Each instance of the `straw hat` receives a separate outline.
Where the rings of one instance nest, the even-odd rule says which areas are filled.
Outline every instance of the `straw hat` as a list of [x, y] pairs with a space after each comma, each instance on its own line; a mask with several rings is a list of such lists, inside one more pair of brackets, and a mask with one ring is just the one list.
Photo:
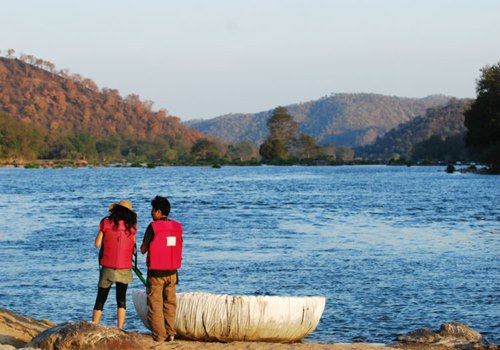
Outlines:
[[111, 211], [117, 206], [121, 206], [126, 208], [131, 211], [133, 211], [133, 207], [131, 202], [127, 200], [121, 200], [117, 203], [111, 204], [108, 209], [110, 211]]

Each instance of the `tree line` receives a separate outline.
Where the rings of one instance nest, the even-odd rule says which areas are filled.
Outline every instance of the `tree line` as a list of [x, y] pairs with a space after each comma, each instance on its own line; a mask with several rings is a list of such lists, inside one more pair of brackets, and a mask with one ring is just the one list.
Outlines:
[[23, 163], [38, 160], [52, 160], [83, 161], [91, 163], [108, 163], [119, 162], [138, 163], [179, 164], [225, 162], [237, 161], [242, 162], [256, 161], [258, 157], [257, 148], [248, 142], [241, 142], [228, 146], [217, 140], [209, 138], [201, 138], [191, 144], [181, 142], [177, 143], [167, 136], [160, 136], [147, 140], [134, 140], [125, 138], [118, 134], [108, 137], [94, 137], [86, 131], [76, 131], [71, 133], [55, 134], [45, 134], [36, 127], [27, 123], [22, 122], [5, 112], [0, 112], [0, 159], [5, 163]]
[[319, 146], [311, 136], [298, 133], [298, 125], [284, 107], [277, 107], [269, 121], [269, 136], [259, 148], [247, 140], [227, 145], [215, 138], [200, 138], [191, 144], [180, 142], [176, 143], [167, 135], [161, 135], [146, 140], [126, 138], [119, 134], [97, 138], [85, 130], [60, 133], [45, 133], [35, 126], [18, 120], [6, 112], [0, 112], [0, 159], [6, 162], [23, 162], [35, 160], [66, 160], [77, 161], [82, 160], [93, 163], [105, 163], [120, 162], [170, 164], [256, 163], [285, 164], [319, 161], [351, 161], [354, 156], [354, 150], [346, 147]]
[[[15, 59], [13, 50], [6, 50], [7, 58], [0, 58], [0, 160], [7, 162], [42, 159], [53, 160], [59, 159], [80, 160], [97, 163], [128, 162], [148, 162], [162, 164], [264, 163], [273, 164], [329, 164], [337, 162], [349, 162], [366, 155], [349, 147], [339, 147], [332, 144], [320, 144], [310, 135], [299, 132], [299, 124], [284, 106], [275, 108], [267, 121], [267, 137], [257, 146], [248, 141], [226, 144], [214, 137], [210, 137], [186, 126], [176, 117], [169, 116], [165, 110], [153, 111], [151, 101], [143, 101], [135, 94], [122, 98], [116, 89], [99, 89], [93, 81], [74, 74], [70, 76], [67, 70], [56, 72], [53, 64], [27, 54]], [[472, 160], [484, 162], [497, 169], [500, 162], [500, 64], [482, 68], [477, 85], [477, 99], [465, 105], [453, 99], [447, 106], [429, 109], [424, 117], [415, 119], [410, 126], [400, 128], [403, 133], [387, 132], [386, 142], [390, 145], [378, 150], [385, 160], [439, 160], [443, 161]], [[443, 132], [435, 121], [444, 120], [443, 124], [453, 127], [447, 120], [461, 116], [461, 127]]]

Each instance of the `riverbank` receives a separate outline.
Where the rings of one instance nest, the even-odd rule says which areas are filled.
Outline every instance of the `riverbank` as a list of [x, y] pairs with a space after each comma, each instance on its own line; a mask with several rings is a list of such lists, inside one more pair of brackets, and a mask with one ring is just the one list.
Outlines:
[[218, 169], [224, 166], [264, 166], [268, 165], [277, 166], [338, 166], [373, 165], [380, 165], [406, 167], [419, 166], [431, 166], [442, 167], [443, 171], [450, 173], [458, 172], [463, 173], [470, 173], [484, 175], [500, 175], [500, 168], [491, 168], [485, 165], [480, 165], [465, 163], [461, 163], [451, 164], [443, 162], [401, 162], [362, 160], [347, 161], [311, 162], [292, 162], [270, 163], [263, 163], [258, 161], [234, 162], [182, 162], [182, 161], [167, 163], [143, 162], [118, 162], [110, 163], [88, 162], [85, 160], [45, 160], [23, 161], [4, 161], [0, 160], [0, 168], [50, 169], [73, 168], [96, 168], [100, 167], [123, 168], [147, 168], [151, 169], [159, 167], [181, 166], [206, 167], [210, 167]]
[[[227, 350], [231, 349], [240, 350], [262, 350], [266, 349], [281, 350], [286, 350], [290, 349], [299, 350], [311, 350], [315, 349], [324, 350], [381, 350], [379, 349], [389, 350], [394, 349], [383, 345], [365, 344], [329, 344], [307, 343], [293, 343], [289, 344], [258, 342], [235, 342], [227, 343], [178, 340], [168, 343], [157, 343], [153, 341], [150, 335], [133, 332], [123, 332], [123, 338], [127, 341], [140, 344], [143, 349], [154, 349], [158, 350], [167, 349], [192, 350], [197, 349], [220, 350]], [[21, 348], [30, 342], [40, 333], [53, 328], [56, 324], [47, 320], [41, 320], [21, 315], [6, 309], [0, 307], [0, 349], [4, 349]], [[98, 331], [101, 337], [111, 338], [118, 330], [114, 327], [97, 326], [92, 332]], [[82, 323], [88, 330], [80, 330], [79, 341], [83, 341], [85, 337], [89, 337], [89, 323]], [[79, 342], [73, 339], [73, 344]]]
[[[326, 344], [302, 342], [290, 343], [246, 342], [239, 341], [227, 343], [181, 340], [165, 343], [158, 343], [152, 340], [150, 335], [141, 333], [121, 331], [114, 327], [107, 327], [94, 324], [88, 321], [69, 322], [57, 325], [50, 321], [31, 318], [0, 307], [0, 350], [7, 350], [23, 348], [32, 349], [112, 349], [116, 348], [125, 349], [145, 349], [164, 350], [168, 349], [187, 350], [203, 349], [212, 350], [327, 350], [398, 350], [402, 349], [421, 350], [476, 349], [500, 350], [498, 346], [490, 345], [472, 329], [462, 330], [460, 324], [451, 324], [441, 330], [449, 333], [446, 342], [436, 342], [437, 333], [427, 330], [417, 330], [399, 338], [409, 340], [426, 338], [431, 339], [436, 343], [412, 342], [407, 343], [401, 342], [391, 346], [380, 344], [354, 343], [346, 344]], [[482, 341], [477, 341], [476, 336], [479, 336]]]

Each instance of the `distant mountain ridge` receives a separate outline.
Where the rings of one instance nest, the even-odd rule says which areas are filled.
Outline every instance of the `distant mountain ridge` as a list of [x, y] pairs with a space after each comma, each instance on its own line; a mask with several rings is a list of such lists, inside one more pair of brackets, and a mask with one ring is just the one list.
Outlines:
[[[284, 106], [299, 124], [300, 132], [310, 135], [321, 145], [331, 144], [353, 147], [367, 145], [397, 126], [425, 113], [428, 108], [445, 105], [451, 98], [443, 95], [433, 95], [419, 99], [361, 93], [357, 94], [339, 93], [324, 97], [314, 101]], [[212, 135], [228, 143], [233, 143], [241, 141], [249, 141], [257, 145], [263, 142], [268, 132], [266, 124], [272, 112], [271, 110], [252, 114], [229, 114], [206, 120], [187, 121], [188, 125], [206, 134]]]
[[407, 159], [411, 158], [414, 147], [419, 143], [428, 140], [432, 137], [437, 137], [443, 140], [450, 137], [463, 136], [467, 130], [464, 124], [464, 111], [469, 108], [473, 100], [469, 99], [452, 99], [444, 106], [429, 108], [424, 115], [417, 117], [406, 123], [404, 123], [391, 130], [371, 144], [357, 149], [357, 154], [366, 156], [372, 158], [391, 158], [392, 154], [396, 153]]

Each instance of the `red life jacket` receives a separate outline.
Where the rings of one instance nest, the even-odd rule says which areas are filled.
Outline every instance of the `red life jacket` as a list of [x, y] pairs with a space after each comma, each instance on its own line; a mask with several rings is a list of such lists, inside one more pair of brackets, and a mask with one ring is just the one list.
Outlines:
[[181, 224], [173, 220], [158, 220], [151, 223], [154, 233], [154, 237], [150, 243], [149, 246], [147, 258], [147, 265], [149, 270], [176, 270], [181, 267], [182, 253], [182, 228]]
[[135, 244], [134, 239], [136, 232], [136, 227], [132, 228], [130, 234], [126, 229], [124, 222], [120, 220], [116, 229], [114, 227], [114, 223], [106, 217], [101, 223], [101, 230], [104, 234], [103, 239], [103, 247], [102, 256], [100, 260], [100, 265], [110, 268], [119, 269], [128, 269], [132, 268], [132, 257]]

